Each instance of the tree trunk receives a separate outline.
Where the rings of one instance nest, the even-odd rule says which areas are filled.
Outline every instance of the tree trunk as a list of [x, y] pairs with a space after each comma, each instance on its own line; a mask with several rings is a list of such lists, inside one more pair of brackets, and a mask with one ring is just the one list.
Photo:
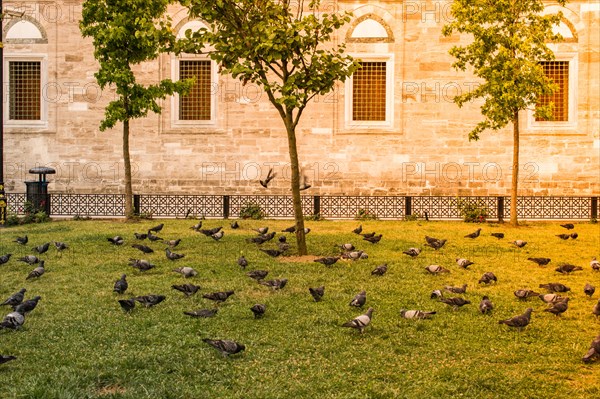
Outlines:
[[307, 255], [307, 249], [304, 230], [304, 222], [300, 191], [300, 174], [297, 150], [295, 131], [291, 119], [291, 113], [288, 113], [288, 118], [286, 118], [285, 123], [288, 139], [288, 144], [290, 157], [291, 173], [291, 188], [292, 192], [295, 221], [297, 246], [299, 255]]
[[134, 216], [133, 205], [132, 179], [131, 170], [131, 166], [129, 148], [129, 121], [125, 120], [123, 123], [123, 149], [124, 171], [125, 193], [125, 215], [128, 220]]
[[519, 119], [518, 112], [515, 112], [513, 120], [513, 151], [512, 174], [511, 194], [510, 217], [510, 224], [515, 227], [518, 227], [517, 210], [518, 179], [519, 169]]

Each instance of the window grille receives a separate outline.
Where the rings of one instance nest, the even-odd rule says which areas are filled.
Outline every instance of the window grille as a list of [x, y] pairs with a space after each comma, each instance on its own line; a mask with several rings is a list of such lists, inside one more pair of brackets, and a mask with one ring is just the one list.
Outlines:
[[41, 120], [41, 62], [37, 61], [9, 61], [9, 119], [14, 120]]
[[353, 92], [352, 117], [354, 121], [386, 121], [386, 62], [361, 62], [361, 67], [354, 73], [352, 85]]
[[[544, 69], [544, 73], [558, 86], [556, 91], [551, 95], [547, 95], [541, 96], [538, 102], [538, 106], [545, 106], [551, 103], [553, 104], [552, 115], [551, 121], [568, 121], [569, 109], [568, 103], [569, 97], [569, 61], [549, 61], [541, 63]], [[536, 121], [544, 121], [544, 119], [536, 118]]]
[[211, 61], [207, 60], [181, 60], [179, 63], [179, 73], [180, 81], [191, 78], [195, 79], [194, 83], [187, 95], [181, 95], [179, 98], [179, 120], [211, 120], [211, 94], [212, 90], [211, 73]]

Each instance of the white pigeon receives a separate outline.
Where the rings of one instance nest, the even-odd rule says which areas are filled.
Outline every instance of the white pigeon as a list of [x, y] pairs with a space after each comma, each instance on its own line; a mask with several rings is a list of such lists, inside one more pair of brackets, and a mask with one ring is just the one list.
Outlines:
[[173, 269], [173, 271], [181, 274], [186, 278], [193, 277], [197, 275], [198, 273], [197, 271], [190, 267], [178, 267], [180, 268]]
[[358, 329], [362, 334], [364, 329], [370, 324], [372, 316], [374, 310], [373, 308], [369, 308], [366, 313], [359, 316], [353, 319], [342, 325], [344, 327], [348, 327]]
[[25, 318], [23, 314], [18, 312], [12, 312], [5, 316], [3, 320], [0, 324], [0, 328], [4, 328], [17, 329], [21, 327], [24, 324]]
[[432, 315], [436, 314], [436, 311], [429, 311], [411, 310], [401, 309], [400, 312], [401, 317], [408, 319], [427, 319], [431, 317]]

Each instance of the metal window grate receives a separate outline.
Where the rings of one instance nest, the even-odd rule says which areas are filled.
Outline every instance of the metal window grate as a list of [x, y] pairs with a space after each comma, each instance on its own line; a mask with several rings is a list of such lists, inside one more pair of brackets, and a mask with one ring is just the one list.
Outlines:
[[[540, 63], [544, 69], [544, 73], [558, 86], [557, 90], [551, 95], [541, 96], [537, 105], [545, 106], [551, 103], [553, 104], [553, 116], [549, 121], [568, 121], [568, 116], [569, 112], [568, 101], [569, 94], [568, 90], [569, 84], [569, 61], [548, 61]], [[537, 121], [541, 121], [544, 119], [536, 118]]]
[[352, 119], [355, 121], [386, 121], [386, 62], [360, 62], [361, 67], [353, 74], [353, 90]]
[[179, 64], [180, 71], [179, 75], [181, 80], [194, 78], [195, 81], [190, 91], [187, 95], [181, 95], [179, 102], [179, 120], [211, 120], [211, 94], [212, 90], [211, 73], [211, 61], [207, 60], [194, 60], [192, 61], [180, 61]]
[[41, 62], [37, 61], [9, 61], [9, 119], [14, 120], [41, 120]]

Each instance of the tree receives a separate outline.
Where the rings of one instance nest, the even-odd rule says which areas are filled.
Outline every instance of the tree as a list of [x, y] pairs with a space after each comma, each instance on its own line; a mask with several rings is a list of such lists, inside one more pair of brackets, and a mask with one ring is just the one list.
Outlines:
[[209, 29], [202, 29], [194, 33], [188, 31], [186, 35], [190, 40], [182, 51], [199, 53], [204, 52], [220, 64], [221, 72], [230, 74], [245, 84], [251, 82], [262, 87], [283, 121], [287, 134], [291, 171], [291, 182], [298, 249], [300, 255], [307, 254], [300, 191], [300, 175], [296, 139], [296, 128], [309, 101], [316, 96], [330, 92], [337, 81], [343, 81], [358, 68], [358, 63], [344, 53], [344, 45], [332, 46], [330, 42], [332, 33], [350, 20], [350, 14], [319, 13], [320, 0], [314, 0], [305, 5], [304, 0], [181, 0], [182, 4], [188, 7], [191, 16], [200, 18], [209, 25]]
[[156, 101], [176, 92], [184, 92], [188, 89], [190, 82], [173, 82], [167, 78], [156, 84], [145, 86], [137, 82], [132, 66], [155, 59], [163, 52], [174, 45], [175, 37], [171, 29], [170, 19], [164, 17], [167, 6], [173, 0], [86, 0], [83, 5], [80, 29], [84, 37], [92, 37], [95, 50], [94, 54], [100, 65], [95, 75], [97, 82], [102, 89], [112, 85], [116, 88], [117, 98], [109, 103], [105, 110], [105, 116], [99, 125], [100, 132], [113, 127], [119, 122], [123, 122], [123, 151], [125, 186], [125, 214], [129, 218], [133, 215], [131, 163], [129, 149], [129, 120], [146, 116], [150, 110], [160, 114], [161, 108]]
[[[448, 36], [455, 32], [471, 34], [474, 42], [466, 46], [453, 46], [449, 53], [458, 60], [452, 65], [455, 69], [464, 71], [471, 66], [475, 75], [483, 79], [483, 83], [472, 91], [453, 98], [455, 103], [461, 108], [465, 103], [481, 97], [484, 101], [480, 111], [485, 118], [469, 134], [469, 140], [478, 140], [480, 134], [487, 129], [499, 130], [511, 122], [513, 126], [513, 148], [510, 223], [517, 227], [517, 202], [519, 159], [519, 111], [534, 108], [536, 118], [550, 119], [552, 112], [552, 104], [545, 106], [537, 105], [541, 96], [552, 94], [557, 88], [545, 74], [540, 62], [554, 60], [554, 54], [546, 44], [551, 41], [559, 41], [561, 36], [553, 33], [553, 26], [558, 25], [562, 17], [562, 13], [551, 15], [541, 15], [544, 5], [542, 0], [453, 0], [451, 11], [454, 20], [443, 28], [443, 35]], [[561, 6], [565, 6], [566, 0], [556, 0]]]

